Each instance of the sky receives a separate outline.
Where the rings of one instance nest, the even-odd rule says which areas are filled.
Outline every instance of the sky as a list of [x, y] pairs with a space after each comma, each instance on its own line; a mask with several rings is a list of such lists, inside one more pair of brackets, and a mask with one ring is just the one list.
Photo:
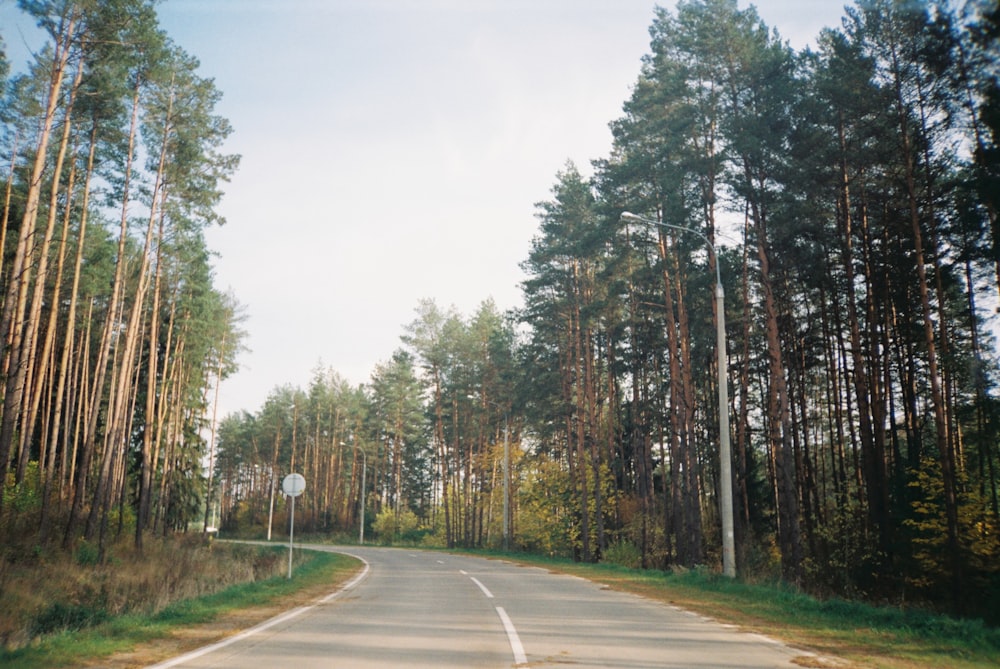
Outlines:
[[[242, 155], [240, 168], [226, 188], [220, 211], [228, 223], [205, 233], [213, 252], [216, 288], [233, 294], [244, 309], [245, 351], [239, 358], [240, 370], [221, 384], [219, 416], [238, 411], [258, 412], [273, 389], [287, 384], [307, 388], [316, 368], [332, 369], [353, 385], [367, 383], [376, 365], [390, 358], [423, 298], [470, 318], [489, 299], [503, 312], [521, 306], [521, 268], [537, 229], [535, 203], [549, 199], [557, 174], [571, 161], [586, 175], [592, 160], [608, 157], [611, 145], [610, 122], [619, 117], [648, 49], [655, 4], [672, 9], [672, 0], [348, 0], [163, 0], [158, 7], [161, 26], [176, 43], [201, 61], [200, 76], [213, 78], [223, 97], [215, 110], [235, 128], [223, 150]], [[760, 0], [754, 3], [762, 19], [797, 50], [813, 43], [822, 28], [839, 25], [844, 3], [834, 0]], [[0, 0], [0, 28], [16, 73], [24, 70], [15, 61], [33, 41], [31, 23], [20, 15], [13, 0]]]

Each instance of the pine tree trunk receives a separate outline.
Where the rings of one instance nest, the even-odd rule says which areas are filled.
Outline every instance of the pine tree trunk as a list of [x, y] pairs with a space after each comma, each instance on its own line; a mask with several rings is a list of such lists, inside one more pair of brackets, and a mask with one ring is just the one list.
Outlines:
[[[42, 506], [39, 523], [39, 543], [44, 545], [48, 537], [52, 484], [56, 462], [61, 424], [62, 401], [66, 378], [66, 369], [62, 355], [60, 355], [60, 366], [52, 372], [57, 376], [54, 381], [49, 381], [50, 386], [54, 384], [55, 388], [50, 387], [47, 396], [48, 407], [46, 413], [50, 418], [51, 424], [40, 440], [39, 453], [40, 462], [45, 463], [42, 473]], [[57, 268], [50, 303], [49, 316], [43, 348], [43, 356], [47, 362], [51, 360], [50, 367], [54, 368], [55, 356], [54, 350], [59, 311], [58, 306], [61, 302], [61, 292], [70, 228], [73, 196], [75, 191], [76, 171], [74, 164], [71, 168], [67, 188], [68, 195], [57, 258]], [[41, 380], [45, 375], [39, 374], [34, 395], [40, 398], [42, 394]], [[65, 335], [68, 344], [63, 349], [64, 353], [72, 343], [71, 331], [67, 328]], [[88, 199], [85, 193], [84, 202]], [[32, 414], [37, 413], [37, 408]]]
[[950, 435], [946, 398], [939, 366], [922, 229], [917, 197], [915, 164], [907, 118], [904, 112], [900, 81], [898, 76], [896, 81], [897, 103], [900, 109], [899, 118], [909, 215], [912, 231], [925, 342], [932, 404], [935, 419], [936, 441], [944, 491], [947, 536], [948, 562], [952, 572], [953, 595], [957, 605], [961, 600], [964, 583], [959, 535], [958, 508], [955, 473], [955, 458]]
[[838, 138], [841, 155], [840, 166], [840, 205], [843, 230], [842, 264], [845, 272], [847, 313], [850, 335], [854, 385], [866, 485], [866, 495], [869, 523], [878, 537], [878, 557], [883, 570], [891, 560], [891, 526], [889, 516], [888, 486], [883, 438], [876, 438], [873, 422], [873, 399], [869, 381], [868, 369], [863, 356], [865, 351], [870, 349], [862, 340], [857, 304], [855, 282], [853, 245], [854, 237], [850, 183], [846, 155], [845, 128], [841, 122], [838, 126]]
[[[28, 259], [32, 256], [34, 235], [51, 132], [61, 95], [62, 84], [69, 61], [71, 44], [75, 36], [78, 18], [75, 11], [60, 26], [51, 61], [49, 86], [46, 95], [45, 109], [41, 119], [38, 143], [25, 198], [25, 207], [0, 321], [0, 341], [8, 345], [3, 363], [6, 376], [3, 400], [3, 414], [0, 420], [0, 483], [6, 480], [17, 422], [20, 415], [26, 367], [23, 354], [26, 300], [31, 274]], [[0, 490], [0, 512], [3, 508], [3, 490]]]
[[779, 525], [778, 532], [783, 577], [792, 584], [800, 584], [803, 577], [803, 553], [800, 526], [799, 493], [796, 484], [795, 452], [792, 436], [790, 401], [781, 346], [777, 304], [773, 289], [767, 246], [766, 222], [756, 204], [751, 202], [756, 232], [758, 258], [760, 263], [761, 287], [764, 298], [765, 327], [768, 351], [770, 387], [768, 405], [771, 418], [769, 439], [774, 453], [775, 477], [776, 481]]
[[690, 542], [691, 535], [688, 524], [687, 503], [685, 496], [686, 437], [684, 421], [687, 413], [681, 368], [681, 356], [672, 276], [667, 266], [668, 252], [668, 238], [665, 232], [660, 228], [658, 247], [660, 260], [663, 264], [662, 275], [665, 304], [665, 324], [667, 341], [666, 358], [668, 365], [668, 377], [669, 397], [665, 403], [665, 408], [669, 416], [669, 454], [670, 464], [668, 513], [666, 517], [668, 524], [666, 530], [673, 537], [676, 550], [676, 562], [683, 566], [694, 566], [694, 556]]
[[[131, 182], [134, 150], [138, 129], [140, 82], [138, 76], [134, 84], [128, 145], [124, 175], [119, 237], [115, 272], [95, 367], [94, 376], [86, 400], [89, 409], [86, 416], [82, 437], [83, 459], [66, 533], [64, 539], [64, 545], [69, 546], [74, 541], [77, 528], [80, 522], [87, 491], [90, 464], [94, 456], [97, 445], [97, 429], [111, 348], [118, 322], [119, 304], [122, 298], [126, 257], [129, 193]], [[110, 462], [102, 460], [99, 482], [94, 500], [100, 499], [103, 494], [107, 477], [110, 473]], [[88, 517], [86, 536], [91, 538], [96, 530], [96, 516], [92, 520]], [[94, 503], [92, 509], [99, 505]]]
[[[63, 129], [53, 170], [49, 207], [43, 240], [37, 255], [37, 262], [29, 316], [27, 320], [23, 346], [27, 352], [21, 367], [25, 373], [24, 387], [30, 392], [22, 402], [21, 432], [19, 449], [20, 455], [16, 478], [19, 483], [23, 478], [31, 450], [37, 417], [42, 398], [55, 331], [54, 321], [58, 311], [58, 295], [63, 255], [59, 256], [59, 275], [55, 283], [55, 298], [49, 301], [50, 313], [49, 326], [46, 330], [42, 345], [42, 352], [38, 355], [38, 344], [49, 269], [49, 257], [57, 219], [60, 185], [66, 155], [69, 149], [73, 107], [84, 68], [80, 60], [69, 94], [63, 117]], [[67, 205], [66, 218], [67, 224], [71, 208], [69, 204], [72, 198], [72, 178], [67, 193]], [[60, 248], [65, 250], [65, 233]], [[71, 173], [75, 175], [75, 169], [71, 168]], [[41, 462], [42, 457], [40, 448], [39, 458]]]

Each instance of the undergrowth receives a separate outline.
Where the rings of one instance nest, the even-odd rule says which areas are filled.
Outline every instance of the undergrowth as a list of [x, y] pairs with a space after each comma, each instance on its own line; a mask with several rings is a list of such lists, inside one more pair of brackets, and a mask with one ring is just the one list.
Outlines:
[[254, 555], [274, 567], [270, 577], [224, 586], [208, 594], [175, 600], [156, 611], [142, 611], [140, 606], [132, 607], [132, 611], [110, 616], [99, 622], [95, 620], [77, 630], [67, 626], [35, 638], [28, 644], [0, 650], [0, 666], [12, 669], [45, 669], [52, 667], [98, 666], [102, 659], [118, 652], [130, 651], [140, 644], [168, 637], [172, 631], [210, 622], [227, 612], [283, 601], [300, 591], [312, 587], [332, 587], [357, 568], [357, 560], [340, 554], [312, 551], [295, 552], [293, 579], [286, 578], [285, 548], [280, 546], [253, 546], [233, 544], [216, 544], [210, 553], [218, 566], [207, 570], [213, 572], [251, 562]]
[[148, 539], [141, 554], [127, 541], [112, 547], [104, 564], [99, 564], [92, 546], [83, 542], [73, 553], [37, 551], [29, 560], [5, 555], [0, 573], [0, 601], [4, 602], [0, 615], [0, 647], [9, 650], [16, 649], [47, 635], [93, 627], [115, 617], [130, 614], [152, 615], [177, 602], [216, 592], [238, 583], [256, 582], [282, 573], [284, 552], [278, 547], [262, 549], [246, 545], [213, 543], [199, 534], [175, 537]]

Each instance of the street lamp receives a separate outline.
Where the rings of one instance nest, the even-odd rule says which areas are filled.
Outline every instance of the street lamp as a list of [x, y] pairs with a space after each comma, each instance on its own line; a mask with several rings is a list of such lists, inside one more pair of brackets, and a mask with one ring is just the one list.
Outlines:
[[724, 309], [724, 290], [721, 278], [721, 270], [716, 248], [705, 234], [696, 229], [645, 218], [626, 211], [621, 214], [620, 220], [640, 223], [674, 229], [698, 235], [705, 243], [711, 257], [714, 260], [717, 280], [715, 294], [717, 309], [718, 410], [719, 416], [720, 448], [720, 511], [722, 526], [723, 558], [723, 574], [734, 579], [736, 575], [733, 509], [732, 468], [728, 404], [728, 385], [727, 352]]
[[360, 495], [360, 518], [359, 541], [359, 545], [364, 545], [365, 514], [365, 495], [366, 481], [367, 459], [365, 451], [360, 449], [356, 443], [356, 448], [363, 458], [363, 468]]
[[510, 515], [509, 502], [510, 460], [508, 431], [509, 425], [508, 414], [505, 410], [504, 419], [503, 463], [503, 545], [504, 551], [509, 551], [510, 527]]

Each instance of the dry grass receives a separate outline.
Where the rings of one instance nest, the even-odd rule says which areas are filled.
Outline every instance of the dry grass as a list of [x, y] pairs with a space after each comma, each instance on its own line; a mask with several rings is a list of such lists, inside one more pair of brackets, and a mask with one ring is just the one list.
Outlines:
[[219, 591], [233, 584], [253, 582], [279, 574], [284, 566], [279, 553], [246, 546], [211, 543], [198, 534], [176, 537], [147, 539], [142, 554], [136, 552], [129, 540], [113, 546], [105, 563], [96, 565], [96, 551], [85, 543], [71, 555], [56, 551], [49, 553], [38, 551], [13, 553], [9, 549], [0, 564], [0, 645], [9, 650], [24, 646], [39, 636], [68, 629], [82, 629], [123, 614], [153, 614], [176, 602]]

